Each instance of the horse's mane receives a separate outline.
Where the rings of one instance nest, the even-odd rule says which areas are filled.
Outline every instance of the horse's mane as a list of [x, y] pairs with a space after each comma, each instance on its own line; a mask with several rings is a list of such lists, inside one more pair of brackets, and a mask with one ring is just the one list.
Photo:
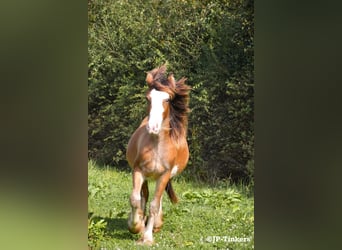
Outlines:
[[185, 84], [186, 78], [182, 78], [177, 81], [174, 78], [173, 74], [166, 75], [166, 66], [162, 65], [161, 67], [153, 69], [153, 70], [147, 73], [146, 80], [149, 86], [150, 90], [155, 89], [159, 91], [163, 91], [167, 92], [170, 96], [170, 124], [171, 130], [170, 132], [171, 138], [178, 142], [180, 138], [185, 138], [187, 129], [188, 122], [189, 104], [189, 93], [191, 88]]

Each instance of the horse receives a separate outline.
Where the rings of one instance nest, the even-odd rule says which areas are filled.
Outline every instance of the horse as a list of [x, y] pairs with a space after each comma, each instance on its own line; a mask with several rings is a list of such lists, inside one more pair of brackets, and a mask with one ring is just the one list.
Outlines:
[[[148, 86], [148, 90], [146, 94], [148, 116], [144, 118], [140, 125], [132, 135], [128, 143], [126, 154], [127, 161], [132, 169], [133, 188], [130, 198], [131, 211], [128, 217], [128, 228], [130, 232], [135, 234], [140, 233], [142, 236], [137, 243], [143, 245], [151, 245], [154, 243], [153, 234], [161, 229], [163, 223], [162, 216], [162, 197], [165, 190], [173, 204], [179, 202], [171, 183], [171, 178], [180, 173], [185, 169], [189, 158], [189, 153], [188, 144], [186, 138], [189, 107], [189, 93], [191, 88], [185, 84], [186, 78], [181, 78], [177, 82], [172, 74], [166, 75], [166, 66], [163, 65], [148, 72], [147, 71], [146, 81]], [[148, 180], [156, 181], [156, 185], [153, 198], [150, 203], [148, 219], [146, 215], [146, 205], [149, 197]]]

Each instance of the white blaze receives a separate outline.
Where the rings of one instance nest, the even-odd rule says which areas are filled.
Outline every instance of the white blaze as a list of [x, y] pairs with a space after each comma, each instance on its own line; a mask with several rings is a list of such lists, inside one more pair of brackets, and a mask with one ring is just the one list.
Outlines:
[[149, 133], [159, 134], [162, 125], [164, 108], [163, 107], [163, 101], [169, 99], [169, 95], [166, 92], [160, 91], [154, 89], [150, 92], [151, 104], [151, 108], [149, 116], [148, 126], [147, 128]]

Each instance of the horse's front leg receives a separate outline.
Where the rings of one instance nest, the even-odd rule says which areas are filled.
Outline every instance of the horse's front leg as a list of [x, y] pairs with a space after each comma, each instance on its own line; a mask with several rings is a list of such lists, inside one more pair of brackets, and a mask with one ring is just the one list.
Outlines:
[[161, 195], [160, 201], [159, 210], [157, 215], [155, 216], [153, 229], [153, 233], [159, 232], [160, 231], [163, 224], [163, 220], [162, 205], [162, 197]]
[[142, 202], [141, 195], [141, 189], [144, 182], [144, 178], [141, 172], [139, 171], [134, 170], [133, 173], [133, 190], [131, 196], [130, 195], [131, 213], [129, 214], [128, 223], [128, 228], [131, 233], [139, 233], [143, 231], [145, 227], [144, 214], [143, 208], [141, 206], [141, 200]]
[[142, 237], [139, 241], [139, 243], [147, 245], [152, 245], [154, 241], [153, 240], [153, 231], [154, 227], [156, 227], [160, 228], [162, 223], [161, 217], [162, 215], [161, 208], [162, 196], [166, 186], [170, 178], [170, 172], [167, 172], [162, 175], [161, 175], [157, 181], [156, 186], [154, 197], [150, 204], [149, 217], [144, 233]]
[[147, 180], [146, 179], [143, 183], [141, 190], [141, 208], [144, 214], [144, 220], [146, 223], [146, 203], [147, 205], [149, 195], [148, 184]]

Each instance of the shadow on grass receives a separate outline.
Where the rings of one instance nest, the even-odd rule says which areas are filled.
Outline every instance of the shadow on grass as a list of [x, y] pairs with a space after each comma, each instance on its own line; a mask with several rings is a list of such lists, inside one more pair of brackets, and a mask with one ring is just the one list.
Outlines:
[[127, 219], [123, 218], [105, 218], [103, 219], [107, 222], [106, 233], [111, 237], [122, 240], [123, 239], [128, 239], [133, 240], [134, 238], [132, 234], [128, 231], [127, 223]]
[[93, 214], [92, 213], [88, 213], [88, 218], [93, 217], [91, 218], [95, 221], [104, 220], [107, 224], [105, 230], [106, 235], [112, 238], [120, 240], [126, 240], [124, 239], [133, 240], [135, 239], [133, 235], [128, 231], [127, 223], [127, 219], [118, 217], [116, 218], [112, 218], [97, 216], [93, 216]]

